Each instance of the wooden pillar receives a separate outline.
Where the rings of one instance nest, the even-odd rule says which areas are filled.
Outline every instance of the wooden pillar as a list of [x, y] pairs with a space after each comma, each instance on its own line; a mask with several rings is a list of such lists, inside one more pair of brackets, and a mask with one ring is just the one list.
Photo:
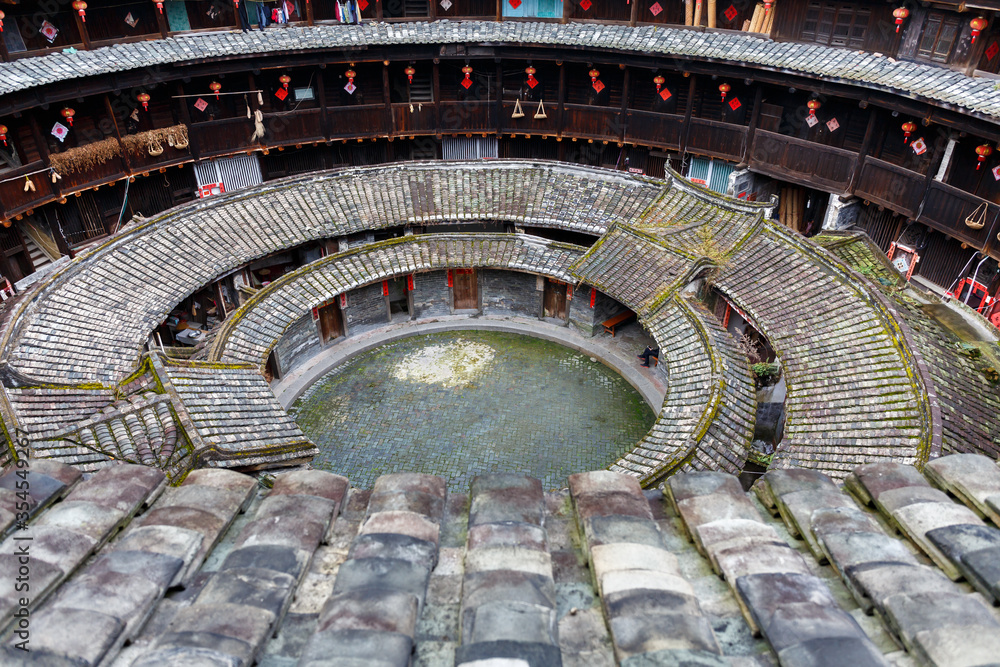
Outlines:
[[501, 136], [504, 123], [503, 94], [502, 71], [502, 62], [498, 58], [496, 61], [496, 93], [495, 110], [496, 124], [495, 129], [498, 140]]
[[932, 149], [932, 154], [925, 179], [923, 191], [920, 202], [917, 208], [917, 212], [914, 219], [917, 219], [921, 216], [928, 194], [936, 173], [940, 167], [948, 144], [951, 136], [945, 136], [943, 142], [939, 142], [935, 141], [931, 143]]
[[0, 250], [0, 271], [3, 277], [10, 281], [11, 285], [17, 294], [16, 286], [14, 288], [14, 283], [16, 282], [14, 273], [8, 257], [5, 251]]
[[[196, 133], [192, 131], [192, 120], [190, 115], [190, 111], [186, 98], [180, 97], [178, 100], [180, 104], [180, 115], [183, 122], [189, 129], [189, 149], [192, 156], [195, 161], [199, 160], [201, 155], [196, 136]], [[184, 96], [183, 82], [178, 81], [176, 85], [177, 96]]]
[[630, 93], [630, 76], [631, 72], [627, 67], [624, 71], [623, 82], [622, 97], [618, 122], [619, 126], [619, 141], [624, 142], [627, 114], [627, 106]]
[[748, 127], [745, 145], [741, 160], [744, 164], [749, 164], [751, 149], [755, 134], [756, 129], [759, 123], [760, 110], [762, 103], [762, 87], [758, 84], [755, 92], [754, 105], [750, 120]]
[[161, 38], [167, 39], [169, 32], [169, 27], [166, 14], [159, 10], [154, 10], [155, 12], [157, 23]]
[[433, 21], [437, 19], [437, 0], [428, 0], [428, 16], [429, 20]]
[[313, 6], [311, 0], [306, 0], [306, 13], [307, 25], [312, 26], [314, 25], [314, 11]]
[[868, 117], [868, 121], [864, 137], [862, 142], [851, 178], [847, 188], [849, 192], [853, 191], [857, 184], [863, 167], [864, 158], [869, 152], [874, 134], [877, 117], [877, 113], [869, 113]]
[[496, 11], [495, 20], [498, 22], [502, 22], [503, 20], [502, 10], [503, 4], [506, 0], [496, 0]]
[[694, 99], [696, 88], [697, 77], [693, 74], [689, 76], [689, 85], [688, 96], [685, 111], [683, 136], [681, 141], [680, 152], [682, 156], [686, 151], [688, 143], [690, 131]]
[[441, 112], [442, 102], [440, 94], [440, 86], [439, 59], [434, 59], [432, 66], [432, 83], [433, 99], [435, 103], [435, 116], [436, 138], [440, 139], [442, 135], [441, 120], [442, 115]]
[[630, 16], [629, 25], [633, 27], [637, 24], [639, 0], [632, 0], [631, 3]]
[[[375, 0], [376, 8], [376, 20], [381, 21], [383, 20], [383, 8], [381, 0]], [[360, 23], [360, 16], [359, 21]]]
[[391, 100], [390, 79], [389, 74], [389, 61], [383, 61], [383, 68], [382, 76], [383, 88], [383, 98], [385, 110], [385, 125], [387, 137], [392, 137], [395, 135], [394, 116], [392, 111]]
[[85, 23], [79, 14], [79, 12], [74, 9], [72, 11], [84, 48], [88, 50], [92, 48], [92, 46], [88, 30]]
[[[29, 114], [29, 121], [33, 137], [43, 163], [45, 167], [51, 167], [50, 154], [47, 142], [45, 140], [37, 119], [37, 114]], [[51, 189], [56, 197], [61, 196], [61, 189], [58, 183], [51, 184]]]
[[104, 96], [105, 107], [113, 126], [115, 136], [117, 140], [121, 154], [123, 166], [126, 174], [131, 176], [133, 174], [131, 166], [131, 162], [127, 151], [121, 136], [120, 130], [109, 97], [106, 93]]
[[10, 58], [4, 39], [0, 38], [0, 59], [4, 62], [9, 62]]
[[558, 98], [557, 103], [557, 136], [562, 137], [564, 128], [565, 112], [566, 84], [566, 69], [561, 61], [556, 61], [559, 68]]
[[324, 73], [325, 75], [325, 65], [321, 64], [318, 71], [317, 80], [317, 93], [319, 100], [321, 129], [324, 137], [328, 142], [330, 139], [330, 131], [325, 90]]

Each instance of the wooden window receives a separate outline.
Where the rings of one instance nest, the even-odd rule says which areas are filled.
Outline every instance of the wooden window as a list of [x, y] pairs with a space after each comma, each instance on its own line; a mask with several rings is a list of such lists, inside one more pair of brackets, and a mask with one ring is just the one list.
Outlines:
[[813, 1], [808, 3], [806, 17], [801, 35], [803, 40], [836, 47], [863, 48], [866, 33], [870, 19], [870, 10], [851, 3]]
[[922, 31], [916, 57], [923, 60], [947, 64], [961, 30], [961, 23], [959, 19], [942, 13], [930, 12], [927, 18]]

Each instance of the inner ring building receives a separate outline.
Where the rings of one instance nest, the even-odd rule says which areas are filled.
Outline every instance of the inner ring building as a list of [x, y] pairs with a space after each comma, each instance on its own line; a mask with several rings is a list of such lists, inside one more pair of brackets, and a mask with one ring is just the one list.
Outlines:
[[[987, 665], [999, 650], [1000, 454], [1000, 270], [1000, 36], [996, 3], [530, 0], [0, 1], [0, 416], [5, 444], [0, 450], [0, 599], [4, 664], [105, 665]], [[653, 426], [601, 471], [578, 467], [552, 488], [504, 457], [457, 489], [442, 469], [412, 470], [400, 456], [371, 476], [314, 465], [319, 449], [287, 409], [328, 370], [401, 337], [468, 329], [522, 333], [556, 342], [620, 374], [655, 412]], [[19, 550], [31, 541], [31, 598], [21, 595]]]

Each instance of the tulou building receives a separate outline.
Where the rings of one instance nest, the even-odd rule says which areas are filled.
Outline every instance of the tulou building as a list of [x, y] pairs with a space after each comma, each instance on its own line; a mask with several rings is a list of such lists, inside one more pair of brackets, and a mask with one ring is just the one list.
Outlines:
[[774, 0], [0, 0], [0, 665], [51, 667], [978, 667], [1000, 661], [1000, 2]]

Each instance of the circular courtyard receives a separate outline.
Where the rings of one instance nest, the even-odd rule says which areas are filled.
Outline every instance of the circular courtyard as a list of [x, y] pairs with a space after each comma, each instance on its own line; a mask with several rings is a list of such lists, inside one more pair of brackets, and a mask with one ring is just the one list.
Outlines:
[[346, 361], [316, 382], [289, 409], [305, 434], [321, 449], [312, 466], [345, 475], [359, 488], [370, 488], [379, 475], [401, 471], [430, 473], [444, 476], [454, 490], [464, 490], [475, 475], [502, 472], [520, 472], [541, 479], [546, 489], [563, 488], [570, 473], [605, 468], [631, 449], [654, 423], [655, 415], [637, 391], [614, 371], [585, 355], [555, 343], [523, 335], [482, 331], [464, 331], [423, 335], [397, 340]]

